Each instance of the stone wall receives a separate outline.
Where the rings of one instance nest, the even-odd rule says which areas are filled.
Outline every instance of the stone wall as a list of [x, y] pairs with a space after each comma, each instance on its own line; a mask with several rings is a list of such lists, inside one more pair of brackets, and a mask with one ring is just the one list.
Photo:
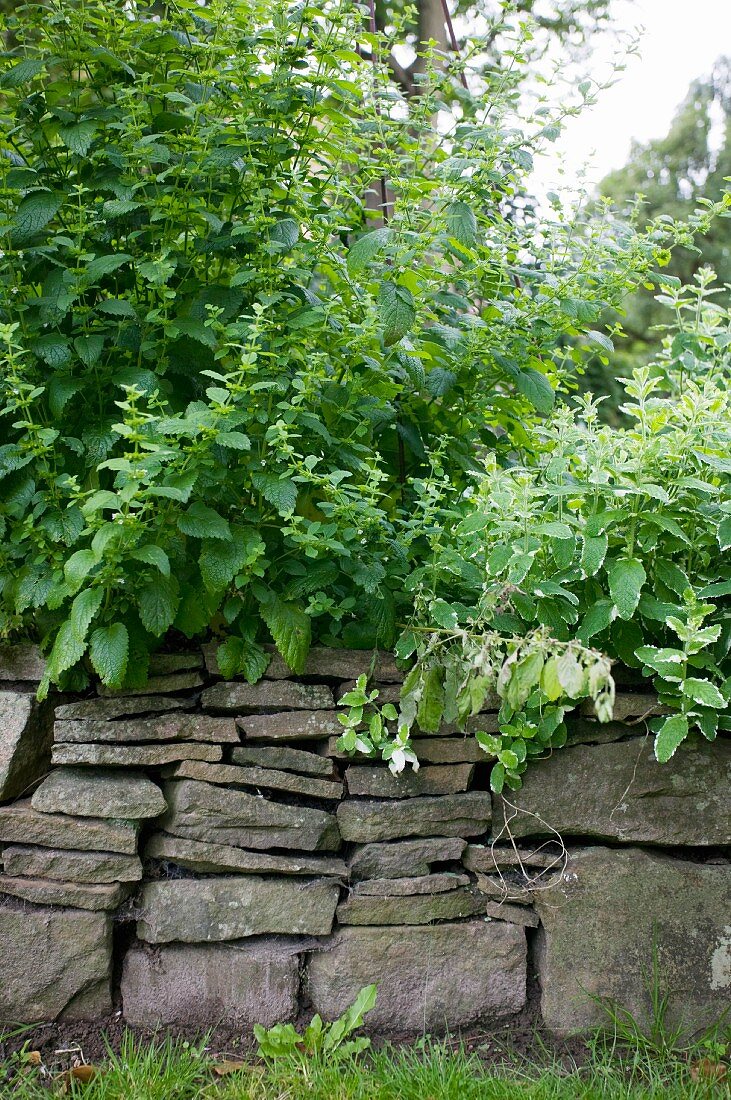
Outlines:
[[[522, 790], [502, 799], [489, 795], [490, 762], [473, 739], [448, 730], [415, 739], [421, 770], [394, 777], [385, 766], [345, 758], [337, 749], [337, 700], [370, 662], [371, 654], [314, 649], [303, 677], [294, 679], [276, 655], [259, 685], [221, 681], [212, 652], [158, 656], [144, 693], [56, 701], [55, 718], [31, 696], [40, 661], [30, 648], [0, 655], [0, 819], [0, 1022], [96, 1018], [119, 1008], [130, 1025], [269, 1025], [310, 1009], [332, 1018], [347, 1008], [363, 985], [376, 981], [380, 995], [369, 1025], [382, 1032], [435, 1032], [491, 1022], [521, 1012], [537, 977], [543, 1023], [556, 1033], [580, 1030], [603, 1019], [597, 998], [614, 997], [641, 1020], [649, 1017], [652, 963], [670, 1000], [670, 1017], [692, 1031], [710, 1023], [728, 1007], [731, 990], [730, 740], [691, 743], [662, 768], [654, 762], [644, 720], [658, 708], [653, 696], [629, 688], [619, 696], [615, 722], [601, 728], [582, 714], [571, 725], [569, 748], [531, 767]], [[390, 657], [381, 656], [375, 673], [384, 697], [397, 696], [400, 674]], [[494, 709], [479, 717], [479, 728], [496, 729]]]

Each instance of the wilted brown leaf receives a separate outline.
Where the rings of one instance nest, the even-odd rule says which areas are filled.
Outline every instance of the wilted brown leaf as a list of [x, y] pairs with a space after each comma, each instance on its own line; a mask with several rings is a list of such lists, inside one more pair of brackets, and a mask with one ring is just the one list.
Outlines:
[[68, 1095], [74, 1084], [87, 1085], [94, 1079], [98, 1072], [95, 1066], [91, 1065], [78, 1065], [66, 1071], [61, 1075], [60, 1080], [63, 1084], [64, 1090]]
[[714, 1060], [710, 1058], [703, 1058], [691, 1065], [690, 1070], [691, 1078], [694, 1082], [707, 1081], [721, 1082], [727, 1079], [727, 1067], [725, 1063]]
[[27, 1052], [25, 1056], [26, 1064], [30, 1066], [42, 1066], [42, 1058], [40, 1052], [36, 1050], [32, 1050]]
[[250, 1068], [245, 1062], [232, 1060], [224, 1060], [212, 1065], [212, 1071], [216, 1077], [223, 1077], [235, 1073], [244, 1071]]

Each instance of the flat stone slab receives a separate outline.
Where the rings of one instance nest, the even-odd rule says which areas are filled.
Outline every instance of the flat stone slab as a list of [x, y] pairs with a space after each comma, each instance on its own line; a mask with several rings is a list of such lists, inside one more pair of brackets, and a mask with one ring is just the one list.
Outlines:
[[149, 664], [149, 672], [151, 676], [158, 676], [167, 675], [185, 670], [200, 669], [204, 667], [204, 658], [202, 652], [198, 651], [183, 653], [163, 653], [159, 652], [151, 654]]
[[493, 902], [487, 901], [485, 905], [485, 914], [493, 920], [500, 920], [525, 927], [537, 928], [541, 922], [535, 911], [527, 907], [519, 905], [513, 905], [506, 902]]
[[247, 745], [233, 748], [232, 755], [233, 763], [294, 772], [328, 778], [334, 774], [333, 762], [317, 753], [281, 745], [263, 746]]
[[198, 780], [224, 786], [261, 788], [292, 793], [325, 800], [339, 800], [343, 793], [343, 783], [338, 781], [298, 775], [288, 772], [259, 767], [251, 767], [223, 764], [212, 764], [188, 761], [176, 765], [172, 770], [172, 777]]
[[288, 681], [261, 680], [256, 684], [233, 682], [220, 682], [209, 687], [201, 693], [203, 708], [237, 714], [262, 708], [316, 710], [333, 708], [335, 704], [331, 688], [320, 684], [305, 684]]
[[257, 851], [249, 851], [225, 845], [194, 841], [162, 833], [155, 833], [148, 841], [145, 851], [145, 857], [171, 862], [199, 873], [214, 873], [218, 872], [299, 875], [347, 878], [347, 867], [343, 859], [334, 857], [306, 855], [294, 852], [279, 854]]
[[18, 681], [37, 682], [41, 680], [45, 673], [46, 662], [42, 655], [38, 646], [33, 644], [13, 642], [15, 643], [0, 645], [0, 681]]
[[15, 692], [0, 691], [0, 801], [14, 798], [24, 793], [48, 770], [52, 739], [52, 713], [47, 705], [37, 703], [32, 695]]
[[[516, 883], [507, 877], [497, 875], [491, 876], [478, 873], [476, 877], [476, 890], [485, 897], [500, 902], [510, 902], [527, 906], [533, 903], [533, 888], [530, 882], [526, 884], [522, 879]], [[551, 880], [541, 880], [541, 888], [546, 889], [551, 884]]]
[[313, 710], [313, 711], [293, 711], [260, 715], [250, 715], [237, 718], [237, 724], [247, 740], [272, 741], [284, 741], [319, 740], [340, 735], [343, 730], [334, 711]]
[[[660, 704], [656, 695], [652, 693], [642, 692], [618, 692], [615, 699], [613, 710], [613, 722], [623, 722], [628, 719], [638, 719], [647, 718], [669, 712], [669, 708]], [[580, 705], [579, 711], [580, 715], [590, 718], [594, 717], [595, 713], [593, 704], [591, 700], [587, 700]]]
[[682, 1027], [685, 1034], [705, 1029], [721, 1018], [731, 999], [731, 864], [700, 864], [634, 848], [616, 849], [597, 847], [572, 852], [565, 873], [555, 889], [536, 893], [535, 905], [543, 926], [538, 962], [543, 1020], [550, 1030], [564, 1034], [578, 1032], [606, 1022], [605, 1012], [591, 997], [613, 999], [644, 1028], [652, 1026], [651, 995], [654, 951], [656, 955], [659, 995], [668, 995], [667, 1026]]
[[88, 851], [107, 851], [135, 856], [137, 849], [137, 829], [131, 822], [77, 817], [65, 814], [39, 813], [32, 808], [30, 800], [24, 800], [9, 806], [0, 807], [0, 841], [22, 844], [35, 844], [50, 848], [64, 848]]
[[464, 866], [470, 871], [493, 873], [500, 868], [531, 868], [531, 877], [535, 876], [532, 869], [552, 869], [556, 871], [563, 869], [564, 857], [561, 852], [555, 853], [544, 848], [534, 850], [528, 847], [514, 848], [510, 846], [468, 844], [464, 852], [463, 859]]
[[457, 873], [443, 872], [414, 877], [369, 879], [358, 883], [351, 892], [351, 897], [371, 896], [382, 897], [391, 897], [421, 895], [444, 893], [462, 886], [467, 886], [470, 882], [469, 876]]
[[266, 1027], [292, 1019], [297, 1013], [301, 954], [296, 945], [272, 939], [264, 939], [253, 942], [194, 945], [180, 944], [163, 945], [153, 950], [135, 943], [125, 955], [121, 986], [124, 1019], [129, 1025], [153, 1029], [170, 1026], [182, 1026], [207, 1030], [215, 1019], [216, 1024], [248, 1029], [257, 1024]]
[[451, 794], [467, 790], [474, 771], [474, 765], [466, 764], [440, 765], [420, 767], [417, 772], [410, 768], [395, 776], [384, 764], [373, 766], [356, 765], [347, 768], [345, 775], [349, 795], [382, 798], [401, 798], [425, 795]]
[[230, 789], [191, 780], [180, 780], [166, 783], [164, 792], [169, 809], [159, 824], [162, 830], [189, 839], [252, 849], [285, 848], [307, 851], [331, 851], [340, 848], [340, 836], [335, 816], [320, 809], [287, 805], [243, 791]]
[[697, 738], [682, 745], [668, 763], [660, 765], [654, 758], [652, 737], [594, 746], [577, 746], [561, 750], [560, 765], [557, 759], [532, 762], [526, 773], [522, 790], [510, 793], [510, 800], [518, 809], [518, 814], [496, 798], [494, 829], [497, 833], [508, 816], [512, 837], [552, 835], [554, 829], [563, 837], [592, 837], [667, 846], [719, 846], [731, 843], [731, 815], [728, 811], [731, 782], [731, 740], [721, 739], [711, 743]]
[[[150, 676], [144, 686], [133, 689], [125, 689], [125, 694], [132, 696], [163, 694], [185, 690], [194, 690], [201, 687], [205, 681], [197, 670], [175, 672], [169, 675]], [[115, 692], [101, 683], [98, 687], [99, 695], [103, 697], [114, 697]]]
[[371, 843], [355, 849], [350, 860], [350, 877], [353, 882], [374, 878], [397, 878], [428, 875], [432, 864], [461, 860], [467, 842], [460, 838], [436, 837], [383, 843]]
[[54, 745], [52, 753], [52, 763], [57, 766], [64, 765], [79, 765], [121, 767], [158, 767], [183, 760], [201, 760], [215, 763], [223, 758], [223, 749], [217, 745], [188, 742], [147, 745], [86, 744], [58, 743]]
[[63, 813], [72, 807], [75, 816], [132, 820], [157, 817], [166, 810], [165, 800], [159, 787], [143, 774], [130, 771], [101, 770], [67, 767], [52, 771], [33, 795], [31, 805], [37, 811], [49, 813]]
[[256, 935], [276, 934], [324, 936], [331, 932], [340, 887], [333, 880], [305, 880], [248, 876], [169, 880], [148, 883], [143, 886], [140, 905], [142, 915], [137, 924], [138, 938], [153, 943], [176, 942], [194, 943], [233, 940]]
[[38, 878], [15, 877], [3, 873], [0, 877], [0, 894], [5, 894], [40, 905], [55, 905], [95, 911], [115, 910], [129, 894], [130, 888], [125, 884], [118, 883], [106, 884], [89, 884], [74, 882], [67, 882]]
[[337, 907], [337, 920], [340, 925], [420, 925], [445, 920], [454, 920], [472, 916], [485, 911], [485, 900], [466, 888], [457, 888], [445, 893], [437, 893], [424, 895], [380, 897], [354, 893]]
[[83, 720], [100, 720], [109, 721], [121, 718], [157, 713], [161, 714], [182, 709], [192, 709], [195, 705], [195, 700], [177, 697], [152, 695], [139, 697], [125, 696], [106, 699], [95, 698], [58, 706], [55, 711], [56, 721]]
[[[373, 665], [375, 670], [373, 678], [385, 681], [401, 682], [405, 674], [397, 668], [394, 656], [390, 653], [383, 651], [377, 652], [374, 663], [374, 652], [366, 650], [337, 649], [320, 646], [312, 646], [307, 657], [302, 676], [348, 680], [354, 680], [364, 673], [368, 673]], [[271, 656], [265, 675], [266, 679], [290, 679], [294, 675], [278, 652], [272, 647], [267, 647]], [[213, 675], [221, 675], [216, 656], [217, 644], [207, 644], [202, 647], [207, 669]]]
[[180, 712], [154, 717], [122, 721], [112, 721], [101, 719], [68, 720], [56, 721], [54, 728], [54, 742], [125, 744], [129, 742], [161, 742], [178, 741], [240, 744], [240, 737], [233, 718], [217, 718], [205, 715]]
[[137, 856], [108, 852], [66, 850], [18, 845], [12, 845], [3, 849], [1, 855], [5, 875], [50, 879], [78, 883], [99, 884], [121, 882], [136, 882], [142, 879], [142, 864]]
[[395, 932], [393, 927], [346, 927], [336, 930], [326, 949], [309, 955], [304, 986], [314, 1009], [326, 1019], [335, 1019], [351, 1005], [362, 987], [376, 982], [379, 996], [367, 1019], [369, 1028], [379, 1033], [439, 1033], [520, 1011], [525, 1002], [526, 972], [526, 946], [524, 929], [507, 923], [477, 920], [459, 924], [404, 927]]
[[418, 760], [423, 764], [434, 764], [449, 765], [463, 763], [477, 764], [482, 763], [489, 763], [495, 758], [481, 749], [473, 735], [444, 737], [436, 736], [412, 739], [411, 743]]
[[0, 904], [0, 1019], [3, 1024], [45, 1022], [60, 1018], [68, 1020], [95, 1019], [111, 1012], [111, 964], [112, 942], [111, 921], [106, 914], [81, 910], [30, 906], [7, 900]]
[[485, 833], [491, 818], [491, 799], [487, 792], [475, 791], [459, 794], [408, 799], [401, 802], [347, 800], [339, 805], [337, 812], [338, 823], [344, 840], [363, 843], [413, 836], [475, 836]]

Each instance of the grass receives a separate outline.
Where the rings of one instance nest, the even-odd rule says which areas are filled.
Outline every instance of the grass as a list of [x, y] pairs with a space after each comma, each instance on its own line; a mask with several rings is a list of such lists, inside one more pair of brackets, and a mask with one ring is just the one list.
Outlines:
[[69, 1080], [60, 1064], [44, 1067], [25, 1049], [0, 1068], [0, 1097], [7, 1100], [47, 1100], [54, 1095], [84, 1096], [84, 1100], [380, 1100], [649, 1100], [713, 1100], [729, 1097], [728, 1083], [713, 1080], [730, 1048], [716, 1037], [689, 1050], [656, 1046], [646, 1041], [631, 1046], [599, 1036], [589, 1042], [581, 1062], [552, 1056], [546, 1048], [536, 1063], [506, 1055], [502, 1065], [487, 1065], [478, 1054], [445, 1041], [423, 1040], [410, 1047], [376, 1049], [356, 1058], [281, 1058], [264, 1063], [253, 1058], [244, 1063], [229, 1063], [210, 1052], [205, 1040], [195, 1045], [171, 1037], [159, 1042], [143, 1041], [126, 1032], [118, 1052], [110, 1050], [89, 1083]]

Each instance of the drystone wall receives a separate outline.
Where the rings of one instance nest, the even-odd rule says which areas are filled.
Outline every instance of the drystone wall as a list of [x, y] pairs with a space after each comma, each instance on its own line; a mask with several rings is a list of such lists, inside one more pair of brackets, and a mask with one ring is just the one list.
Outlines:
[[[314, 649], [303, 677], [295, 678], [275, 655], [259, 684], [221, 681], [212, 651], [158, 656], [146, 691], [121, 697], [104, 694], [38, 705], [32, 695], [41, 667], [36, 653], [27, 647], [0, 654], [0, 895], [0, 1023], [97, 1018], [119, 1010], [131, 1026], [270, 1025], [313, 1010], [333, 1019], [351, 1003], [361, 986], [376, 981], [380, 996], [368, 1023], [376, 1032], [436, 1032], [492, 1022], [522, 1012], [534, 990], [545, 1027], [566, 1034], [601, 1021], [597, 998], [614, 998], [641, 1020], [648, 1018], [653, 961], [673, 1019], [692, 1031], [711, 1023], [728, 1008], [731, 991], [731, 741], [693, 742], [662, 768], [654, 762], [645, 720], [658, 709], [655, 698], [629, 686], [618, 698], [615, 721], [603, 727], [581, 714], [571, 724], [569, 748], [531, 767], [522, 790], [502, 799], [489, 794], [490, 762], [473, 739], [448, 728], [415, 741], [421, 769], [395, 778], [384, 765], [345, 757], [337, 750], [337, 700], [371, 661], [371, 654]], [[398, 697], [400, 672], [385, 654], [375, 670], [384, 700]], [[496, 729], [495, 709], [478, 716], [477, 728]]]

